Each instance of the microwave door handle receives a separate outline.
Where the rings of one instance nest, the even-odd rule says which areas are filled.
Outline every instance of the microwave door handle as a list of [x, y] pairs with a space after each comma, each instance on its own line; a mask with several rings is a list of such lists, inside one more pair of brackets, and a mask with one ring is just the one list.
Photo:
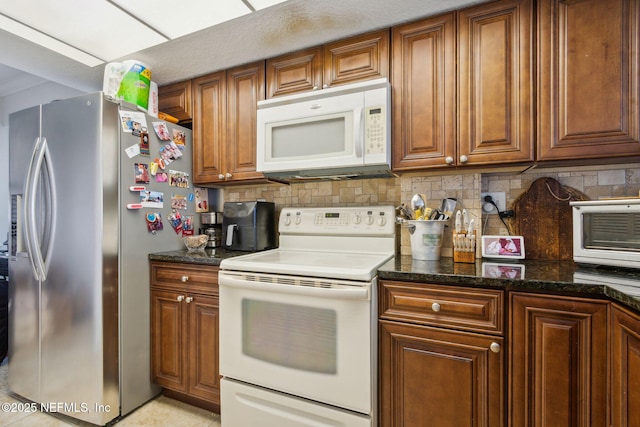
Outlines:
[[236, 227], [237, 229], [237, 224], [231, 224], [227, 226], [226, 241], [226, 246], [231, 246], [233, 243], [233, 237]]
[[364, 144], [365, 144], [364, 140], [366, 135], [366, 131], [362, 125], [363, 121], [363, 108], [358, 107], [353, 110], [354, 112], [354, 141], [356, 158], [363, 158]]

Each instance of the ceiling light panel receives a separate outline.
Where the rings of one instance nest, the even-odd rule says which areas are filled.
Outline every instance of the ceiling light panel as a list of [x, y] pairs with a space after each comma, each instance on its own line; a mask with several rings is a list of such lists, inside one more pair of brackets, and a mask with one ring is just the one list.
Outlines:
[[112, 60], [166, 41], [161, 35], [139, 22], [134, 18], [105, 0], [20, 0], [22, 1], [2, 2], [0, 6], [1, 13], [34, 29], [47, 34], [51, 37], [106, 61]]
[[210, 27], [220, 23], [240, 17], [251, 12], [242, 0], [193, 0], [176, 2], [175, 0], [108, 0], [142, 20], [163, 34], [172, 39]]
[[88, 66], [93, 67], [102, 64], [104, 61], [72, 47], [55, 39], [0, 14], [0, 29], [11, 33], [17, 36], [63, 55]]

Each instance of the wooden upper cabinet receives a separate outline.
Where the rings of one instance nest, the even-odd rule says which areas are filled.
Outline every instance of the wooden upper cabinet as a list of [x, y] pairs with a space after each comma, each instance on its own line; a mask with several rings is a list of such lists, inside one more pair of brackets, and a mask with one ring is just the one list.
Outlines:
[[159, 111], [166, 113], [177, 118], [180, 123], [187, 123], [192, 121], [192, 93], [191, 80], [186, 81], [163, 86], [158, 88], [158, 107]]
[[382, 30], [328, 44], [291, 53], [267, 60], [266, 64], [267, 98], [330, 87], [365, 80], [389, 76], [389, 30]]
[[538, 160], [548, 160], [582, 158], [595, 158], [640, 155], [639, 130], [640, 113], [638, 107], [640, 97], [639, 74], [639, 42], [640, 4], [635, 0], [574, 0], [570, 1], [540, 0], [538, 4], [538, 131]]
[[579, 427], [607, 427], [607, 395], [608, 337], [607, 328], [608, 302], [570, 297], [511, 293], [509, 371], [509, 426], [530, 427], [536, 426]]
[[331, 87], [363, 80], [389, 76], [389, 29], [383, 30], [324, 45], [324, 71], [323, 86]]
[[528, 162], [534, 160], [534, 149], [533, 66], [532, 61], [533, 49], [532, 0], [503, 0], [465, 9], [459, 11], [458, 63], [459, 77], [458, 85], [459, 113], [458, 156], [456, 160], [461, 164], [477, 165], [486, 164]]
[[267, 98], [318, 89], [322, 87], [322, 47], [317, 47], [284, 55], [276, 58], [268, 59], [266, 64]]
[[198, 78], [192, 81], [194, 97], [194, 118], [193, 137], [194, 141], [193, 180], [194, 184], [229, 184], [264, 180], [264, 176], [256, 171], [256, 148], [257, 102], [264, 99], [264, 62], [260, 61]]
[[226, 142], [226, 133], [227, 121], [226, 117], [227, 103], [226, 72], [222, 71], [194, 79], [192, 85], [194, 98], [193, 155], [193, 183], [202, 184], [224, 181], [223, 168], [223, 162], [224, 146]]
[[444, 15], [392, 28], [392, 88], [393, 170], [406, 170], [447, 166], [446, 159], [448, 156], [452, 163], [456, 150], [456, 114], [455, 93], [456, 71], [455, 56], [456, 36], [455, 13], [449, 13]]
[[228, 109], [226, 142], [225, 146], [226, 152], [225, 158], [226, 164], [225, 177], [226, 181], [240, 181], [265, 179], [261, 173], [256, 172], [257, 162], [256, 146], [257, 130], [257, 102], [265, 99], [265, 62], [258, 62], [234, 68], [227, 71]]

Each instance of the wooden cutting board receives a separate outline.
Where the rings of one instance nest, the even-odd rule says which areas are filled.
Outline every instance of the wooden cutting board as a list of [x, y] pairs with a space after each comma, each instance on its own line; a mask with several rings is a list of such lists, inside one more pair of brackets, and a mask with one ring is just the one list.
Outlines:
[[538, 179], [532, 183], [529, 189], [514, 201], [513, 208], [515, 215], [511, 222], [513, 234], [523, 236], [525, 245], [525, 258], [543, 260], [573, 260], [572, 208], [569, 204], [570, 201], [588, 199], [584, 194], [568, 186], [564, 186], [554, 179], [546, 177]]

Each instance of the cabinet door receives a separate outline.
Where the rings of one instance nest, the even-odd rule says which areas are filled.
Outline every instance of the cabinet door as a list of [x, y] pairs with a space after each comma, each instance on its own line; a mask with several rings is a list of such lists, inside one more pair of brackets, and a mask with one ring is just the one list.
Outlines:
[[186, 338], [184, 333], [185, 327], [185, 316], [183, 306], [184, 293], [151, 289], [151, 317], [152, 375], [153, 381], [163, 387], [178, 391], [187, 391], [187, 370], [185, 350]]
[[611, 333], [612, 339], [611, 358], [611, 390], [612, 394], [611, 423], [612, 427], [640, 427], [640, 316], [627, 310], [614, 305], [612, 310]]
[[320, 89], [322, 86], [322, 68], [323, 60], [321, 47], [316, 47], [266, 60], [266, 66], [267, 98], [291, 94], [300, 92]]
[[193, 154], [193, 183], [202, 184], [217, 182], [224, 180], [223, 170], [224, 148], [226, 141], [226, 131], [227, 121], [226, 114], [227, 106], [226, 73], [224, 71], [201, 77], [193, 80], [192, 87], [194, 97]]
[[456, 75], [455, 52], [456, 41], [455, 34], [455, 15], [451, 13], [392, 28], [392, 69], [393, 170], [408, 170], [429, 167], [443, 167], [454, 163], [456, 140], [456, 120], [455, 89]]
[[191, 122], [192, 118], [192, 93], [191, 82], [190, 80], [181, 82], [163, 86], [158, 88], [158, 103], [159, 111], [169, 114], [177, 118], [180, 123]]
[[324, 45], [324, 70], [323, 87], [331, 87], [364, 80], [389, 76], [389, 30], [383, 30]]
[[220, 404], [220, 394], [218, 350], [219, 312], [217, 298], [195, 294], [189, 294], [187, 298], [193, 298], [187, 302], [188, 310], [189, 350], [189, 381], [188, 394], [213, 402], [218, 405]]
[[264, 61], [252, 64], [236, 67], [227, 71], [228, 104], [228, 117], [225, 160], [226, 166], [225, 176], [227, 180], [239, 181], [246, 180], [256, 180], [264, 177], [261, 173], [256, 172], [256, 150], [257, 102], [265, 99], [265, 66]]
[[640, 4], [635, 0], [575, 0], [571, 1], [539, 0], [538, 5], [539, 44], [538, 49], [538, 160], [609, 157], [640, 155], [639, 132], [640, 114], [638, 107], [640, 96], [640, 59], [639, 42]]
[[607, 427], [607, 302], [576, 298], [512, 293], [511, 298], [509, 376], [510, 380], [509, 399], [509, 425], [524, 427], [532, 426], [559, 427]]
[[481, 5], [459, 11], [458, 65], [459, 69], [459, 132], [458, 139], [459, 149], [457, 161], [461, 164], [474, 165], [533, 161], [533, 122], [532, 21], [533, 17], [531, 0], [505, 0]]
[[456, 426], [491, 427], [504, 426], [504, 363], [501, 338], [386, 321], [380, 321], [380, 427]]

